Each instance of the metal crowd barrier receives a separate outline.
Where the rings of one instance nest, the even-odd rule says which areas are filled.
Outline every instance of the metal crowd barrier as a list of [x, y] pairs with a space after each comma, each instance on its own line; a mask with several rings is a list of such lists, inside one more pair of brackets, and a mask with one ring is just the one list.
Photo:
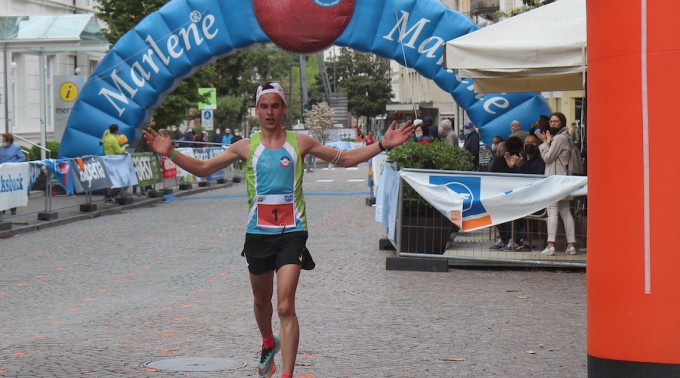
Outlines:
[[[547, 231], [547, 211], [534, 215], [518, 218], [511, 223], [513, 236], [516, 228], [521, 231], [519, 244], [523, 244], [525, 248], [517, 249], [513, 247], [502, 250], [489, 249], [500, 240], [497, 227], [493, 226], [470, 232], [459, 232], [456, 226], [428, 203], [400, 177], [395, 233], [395, 239], [389, 241], [396, 251], [397, 258], [432, 260], [446, 260], [450, 266], [564, 267], [569, 268], [585, 268], [587, 251], [587, 197], [570, 198], [572, 215], [574, 219], [578, 253], [574, 255], [566, 255], [566, 237], [563, 224], [560, 217], [557, 235], [555, 255], [549, 256], [539, 253], [546, 247]], [[418, 270], [429, 270], [420, 263]]]
[[[25, 218], [35, 216], [38, 221], [48, 221], [58, 219], [60, 211], [77, 207], [81, 213], [93, 212], [98, 210], [99, 206], [104, 206], [104, 195], [98, 191], [87, 190], [73, 195], [67, 195], [51, 171], [43, 167], [44, 181], [44, 188], [28, 192], [28, 206], [17, 207], [17, 215], [12, 215], [9, 209], [0, 212], [0, 231], [10, 230], [13, 224], [26, 224]], [[213, 183], [208, 180], [191, 175], [188, 179], [181, 179], [176, 176], [170, 179], [164, 179], [145, 188], [128, 186], [130, 187], [120, 188], [126, 195], [117, 200], [118, 204], [128, 204], [134, 202], [134, 197], [143, 195], [152, 198], [173, 194], [175, 190], [180, 191], [192, 189], [192, 184], [197, 183], [201, 186], [209, 186]], [[229, 182], [241, 182], [243, 177], [242, 164], [234, 164], [224, 170], [225, 174], [223, 179], [215, 180], [215, 184], [225, 184]], [[160, 156], [156, 155], [159, 160], [159, 165], [163, 164]], [[63, 197], [58, 201], [55, 205], [55, 197]], [[38, 204], [44, 199], [44, 207]]]

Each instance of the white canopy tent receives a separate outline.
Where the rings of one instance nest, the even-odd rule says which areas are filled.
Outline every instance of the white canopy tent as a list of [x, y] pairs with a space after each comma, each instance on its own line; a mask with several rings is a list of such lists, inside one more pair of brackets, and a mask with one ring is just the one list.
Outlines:
[[515, 16], [477, 31], [446, 42], [445, 61], [446, 68], [457, 70], [461, 78], [475, 78], [474, 90], [478, 93], [523, 92], [571, 90], [583, 89], [587, 67], [586, 54], [586, 0], [560, 0]]

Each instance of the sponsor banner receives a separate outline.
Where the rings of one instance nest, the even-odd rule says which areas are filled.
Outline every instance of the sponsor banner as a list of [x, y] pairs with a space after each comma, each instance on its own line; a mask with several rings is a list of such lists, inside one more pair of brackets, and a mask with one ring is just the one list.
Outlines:
[[399, 188], [399, 183], [400, 177], [398, 172], [390, 165], [384, 165], [384, 167], [376, 194], [376, 207], [375, 218], [376, 222], [380, 223], [387, 228], [387, 236], [396, 246], [396, 219], [398, 210]]
[[27, 163], [29, 163], [29, 176], [30, 180], [29, 184], [28, 191], [31, 191], [36, 183], [41, 173], [42, 173], [42, 169], [44, 165], [41, 161], [32, 161]]
[[0, 164], [0, 210], [4, 210], [15, 207], [23, 206], [27, 206], [28, 200], [28, 186], [30, 181], [29, 172], [29, 163], [23, 162], [21, 163], [6, 163]]
[[471, 231], [503, 223], [529, 215], [565, 198], [574, 195], [586, 195], [587, 177], [581, 176], [557, 176], [490, 174], [482, 175], [463, 172], [429, 172], [402, 170], [399, 175], [426, 200], [463, 231]]
[[163, 171], [163, 180], [169, 180], [177, 178], [178, 174], [178, 168], [176, 164], [168, 157], [164, 156], [160, 156], [161, 160], [161, 163]]
[[[215, 181], [226, 178], [225, 170], [222, 169], [208, 176], [207, 179], [209, 181]], [[221, 147], [213, 147], [208, 149], [209, 151], [209, 158], [212, 158], [217, 156], [221, 154], [226, 150]]]
[[126, 187], [138, 184], [137, 176], [133, 165], [131, 156], [128, 153], [123, 155], [114, 155], [101, 157], [110, 180], [112, 188], [117, 188]]
[[[381, 176], [386, 164], [387, 158], [387, 153], [383, 152], [373, 157], [370, 161], [370, 170], [369, 175], [372, 183], [374, 187], [374, 193], [376, 192], [378, 187], [381, 182]], [[371, 186], [371, 183], [368, 185]]]
[[160, 165], [159, 166], [157, 155], [151, 152], [147, 152], [143, 153], [133, 153], [131, 156], [132, 162], [138, 181], [138, 185], [143, 187], [161, 183], [163, 179], [163, 174]]
[[75, 190], [74, 181], [72, 174], [71, 163], [72, 159], [47, 159], [41, 161], [41, 164], [44, 164], [51, 173], [57, 180], [62, 187], [63, 187], [67, 194], [71, 195], [75, 194]]
[[[187, 181], [191, 181], [193, 177], [193, 175], [187, 171], [178, 166], [176, 166], [177, 173], [176, 174], [177, 177], [180, 178], [186, 182]], [[176, 149], [178, 152], [191, 157], [196, 157], [194, 153], [194, 150], [200, 150], [198, 149], [190, 148], [184, 147], [186, 148], [178, 148]]]
[[111, 182], [108, 175], [101, 157], [97, 156], [87, 156], [89, 157], [78, 158], [71, 160], [71, 169], [75, 178], [74, 183], [75, 192], [79, 193], [90, 190], [94, 191], [111, 187]]

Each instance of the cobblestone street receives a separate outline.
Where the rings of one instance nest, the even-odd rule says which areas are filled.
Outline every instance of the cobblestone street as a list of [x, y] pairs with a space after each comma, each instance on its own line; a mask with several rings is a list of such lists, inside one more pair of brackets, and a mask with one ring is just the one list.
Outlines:
[[[0, 314], [0, 377], [254, 377], [261, 341], [252, 314], [252, 303], [245, 258], [241, 257], [247, 211], [244, 182], [238, 184], [119, 213], [1, 239]], [[355, 169], [318, 170], [305, 176], [310, 237], [308, 246], [318, 266], [315, 270], [302, 272], [297, 298], [301, 335], [296, 377], [586, 377], [586, 297], [585, 274], [559, 271], [452, 269], [447, 273], [386, 271], [385, 260], [392, 252], [378, 250], [378, 241], [386, 232], [374, 219], [374, 209], [365, 205], [367, 164]], [[200, 372], [161, 370], [148, 363], [177, 359], [199, 360], [205, 358], [231, 360], [235, 366], [228, 370]]]

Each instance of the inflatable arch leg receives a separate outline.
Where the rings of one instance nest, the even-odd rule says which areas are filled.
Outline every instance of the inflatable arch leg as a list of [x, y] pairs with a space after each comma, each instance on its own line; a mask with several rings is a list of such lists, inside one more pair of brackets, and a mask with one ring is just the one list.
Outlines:
[[680, 26], [675, 15], [680, 11], [680, 3], [672, 0], [644, 0], [623, 4], [614, 0], [589, 0], [587, 4], [588, 20], [589, 177], [588, 284], [588, 370], [591, 377], [680, 377], [680, 250], [678, 246], [680, 203], [675, 197], [680, 190], [680, 176], [677, 172], [680, 160], [672, 137], [677, 134], [674, 110], [680, 97]]

